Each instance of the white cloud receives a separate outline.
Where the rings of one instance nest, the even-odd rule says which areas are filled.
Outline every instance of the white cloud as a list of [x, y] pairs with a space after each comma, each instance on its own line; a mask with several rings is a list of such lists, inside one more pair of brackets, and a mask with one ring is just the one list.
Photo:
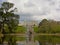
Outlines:
[[[7, 0], [10, 2], [14, 3], [16, 5], [14, 6], [18, 8], [18, 12], [16, 13], [21, 14], [25, 14], [26, 16], [27, 13], [30, 14], [30, 18], [32, 18], [34, 20], [40, 20], [45, 18], [49, 19], [53, 19], [58, 20], [60, 19], [60, 12], [59, 14], [60, 10], [60, 0]], [[23, 17], [24, 17], [24, 16], [23, 15]], [[29, 16], [28, 15], [28, 17], [29, 17]], [[23, 18], [23, 20], [24, 20], [24, 19]]]

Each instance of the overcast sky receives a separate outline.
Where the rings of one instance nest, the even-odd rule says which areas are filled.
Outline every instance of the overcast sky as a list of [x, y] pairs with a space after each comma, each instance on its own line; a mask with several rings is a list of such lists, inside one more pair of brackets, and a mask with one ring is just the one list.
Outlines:
[[[60, 19], [60, 0], [8, 0], [6, 1], [11, 2], [15, 4], [15, 7], [19, 8], [18, 9], [17, 15], [18, 13], [21, 17], [20, 18], [20, 20], [34, 20], [39, 21], [45, 18], [48, 19], [53, 19], [59, 21]], [[0, 0], [0, 1], [1, 1], [2, 0]]]

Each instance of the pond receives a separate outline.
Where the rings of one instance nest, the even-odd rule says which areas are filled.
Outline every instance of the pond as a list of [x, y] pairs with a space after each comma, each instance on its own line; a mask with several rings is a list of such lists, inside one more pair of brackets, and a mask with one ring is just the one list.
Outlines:
[[[60, 45], [60, 36], [58, 36], [52, 35], [54, 36], [48, 35], [37, 35], [35, 36], [34, 37], [34, 42], [35, 44], [33, 45]], [[32, 43], [30, 42], [25, 41], [28, 39], [26, 39], [27, 37], [15, 36], [6, 36], [5, 38], [5, 42], [8, 41], [6, 42], [10, 41], [10, 43], [8, 44], [13, 43], [10, 45], [32, 45], [27, 43]], [[4, 43], [4, 45], [8, 45], [7, 43]], [[33, 41], [32, 40], [32, 42], [33, 42]]]
[[38, 35], [40, 36], [35, 36], [35, 40], [38, 40], [39, 44], [42, 45], [60, 45], [60, 36], [58, 36], [52, 35], [54, 36], [48, 35]]

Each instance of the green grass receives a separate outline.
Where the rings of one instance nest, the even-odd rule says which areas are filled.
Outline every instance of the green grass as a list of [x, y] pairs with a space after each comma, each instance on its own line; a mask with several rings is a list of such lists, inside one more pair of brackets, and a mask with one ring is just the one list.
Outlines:
[[26, 27], [22, 26], [18, 26], [16, 31], [15, 29], [16, 34], [17, 33], [25, 33], [26, 31]]
[[35, 26], [33, 27], [34, 31], [34, 32], [38, 33], [38, 29], [39, 30], [37, 26]]

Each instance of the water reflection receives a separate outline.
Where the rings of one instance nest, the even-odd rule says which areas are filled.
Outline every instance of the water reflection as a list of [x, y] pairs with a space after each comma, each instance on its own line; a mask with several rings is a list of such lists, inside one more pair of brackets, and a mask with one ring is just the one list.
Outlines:
[[60, 45], [60, 36], [52, 36], [44, 35], [46, 36], [40, 35], [39, 36], [35, 36], [35, 39], [38, 40], [40, 45]]
[[[38, 35], [34, 37], [34, 39], [35, 41], [34, 40], [35, 45], [60, 45], [60, 36], [54, 36], [42, 35]], [[25, 44], [29, 42], [26, 42], [26, 37], [13, 36], [7, 35], [5, 38], [5, 42], [7, 42], [3, 44], [6, 45], [27, 45]]]
[[15, 37], [17, 36], [9, 35], [5, 35], [4, 42], [3, 41], [4, 45], [16, 45], [16, 41]]

